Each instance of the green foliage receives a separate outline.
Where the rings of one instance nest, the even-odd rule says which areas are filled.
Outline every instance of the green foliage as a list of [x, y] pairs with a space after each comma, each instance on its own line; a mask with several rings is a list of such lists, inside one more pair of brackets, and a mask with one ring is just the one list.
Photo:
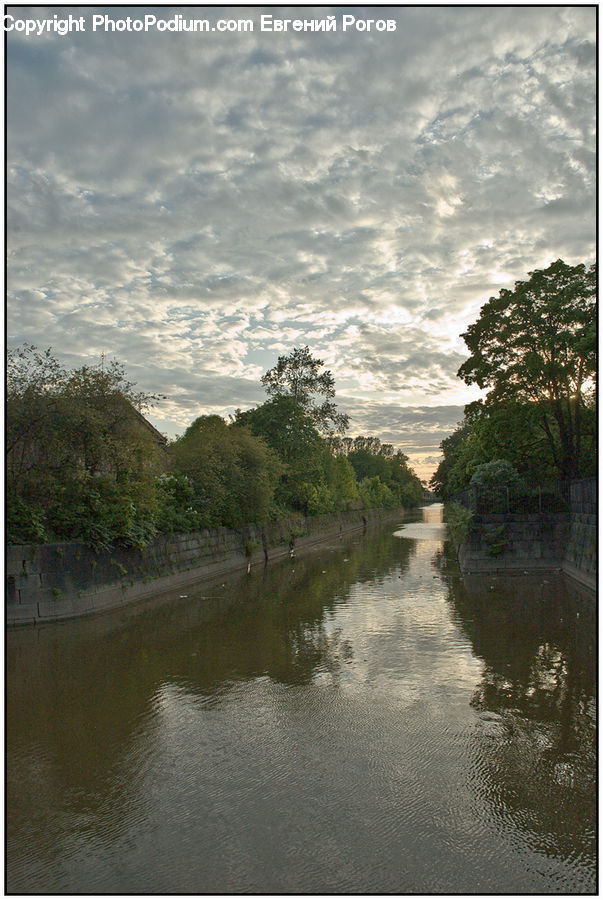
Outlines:
[[275, 501], [278, 506], [308, 512], [311, 495], [307, 486], [319, 483], [325, 477], [324, 466], [325, 443], [316, 426], [310, 413], [291, 395], [278, 395], [256, 408], [245, 412], [237, 411], [234, 425], [247, 426], [252, 433], [265, 441], [276, 454], [281, 464], [280, 477], [275, 489]]
[[501, 459], [497, 459], [486, 463], [479, 464], [475, 469], [471, 478], [470, 483], [485, 487], [495, 488], [504, 486], [516, 492], [524, 488], [524, 484], [517, 471], [507, 460]]
[[348, 428], [348, 417], [344, 414], [339, 413], [333, 399], [335, 395], [334, 378], [329, 370], [321, 371], [324, 364], [322, 360], [314, 358], [307, 346], [303, 348], [296, 348], [288, 355], [279, 357], [276, 365], [261, 378], [261, 382], [270, 397], [289, 397], [309, 416], [313, 424], [321, 431], [328, 434], [343, 432]]
[[203, 527], [203, 517], [194, 507], [194, 489], [193, 484], [187, 476], [173, 473], [163, 473], [156, 478], [158, 498], [157, 505], [156, 527], [158, 532], [164, 534], [193, 532]]
[[460, 546], [467, 538], [472, 527], [473, 517], [471, 512], [460, 504], [455, 502], [445, 504], [444, 516], [447, 526], [448, 532], [457, 553]]
[[21, 497], [9, 492], [6, 503], [6, 539], [8, 544], [26, 544], [31, 543], [36, 544], [43, 543], [46, 539], [46, 532], [43, 512], [28, 503]]
[[378, 477], [384, 481], [388, 478], [389, 472], [388, 459], [383, 455], [378, 452], [372, 452], [368, 449], [356, 449], [348, 454], [348, 459], [355, 472], [357, 479], [362, 480], [365, 478]]
[[595, 381], [595, 267], [569, 266], [559, 260], [544, 271], [534, 271], [527, 282], [517, 282], [513, 290], [503, 290], [482, 307], [479, 319], [463, 335], [471, 354], [458, 373], [467, 383], [490, 389], [485, 401], [469, 404], [465, 409], [465, 418], [452, 435], [441, 443], [443, 458], [431, 481], [432, 488], [445, 499], [468, 486], [478, 466], [502, 458], [513, 466], [526, 483], [544, 485], [560, 478], [586, 477], [596, 474], [597, 441]]
[[378, 476], [364, 478], [359, 485], [359, 492], [365, 508], [395, 508], [398, 504], [397, 499], [388, 486], [382, 482]]
[[558, 475], [549, 442], [541, 426], [539, 405], [534, 402], [507, 401], [494, 404], [485, 404], [480, 401], [466, 406], [465, 415], [476, 438], [476, 446], [479, 452], [479, 462], [491, 461], [500, 458], [507, 460], [523, 477], [532, 482], [542, 482], [555, 479]]
[[514, 467], [506, 460], [497, 459], [487, 463], [482, 463], [476, 467], [470, 481], [470, 485], [479, 488], [480, 504], [494, 513], [510, 512], [512, 502], [521, 494], [525, 492], [526, 486]]
[[140, 409], [157, 397], [135, 391], [119, 363], [65, 371], [49, 351], [40, 354], [34, 346], [25, 346], [9, 353], [7, 387], [7, 492], [10, 497], [8, 540], [14, 542], [28, 540], [81, 540], [96, 548], [108, 547], [114, 542], [138, 546], [149, 540], [155, 532], [154, 471], [160, 463], [160, 451], [155, 436], [141, 419]]
[[360, 495], [354, 470], [348, 458], [342, 455], [336, 456], [327, 452], [324, 466], [328, 485], [333, 497], [334, 510], [346, 510], [357, 508], [360, 504]]
[[335, 511], [335, 501], [333, 495], [328, 486], [323, 480], [315, 485], [307, 482], [303, 483], [301, 487], [304, 497], [304, 506], [308, 515], [314, 515], [330, 513]]
[[588, 429], [587, 407], [593, 395], [596, 370], [596, 269], [594, 265], [587, 269], [583, 264], [572, 267], [558, 260], [546, 269], [532, 272], [527, 282], [516, 282], [513, 290], [504, 289], [482, 307], [479, 318], [463, 336], [472, 356], [460, 367], [458, 374], [466, 383], [491, 388], [486, 399], [487, 407], [510, 402], [531, 405], [536, 410], [538, 424], [548, 442], [555, 466], [564, 479], [581, 475], [593, 450], [592, 441], [586, 440]]
[[475, 439], [471, 430], [471, 425], [466, 421], [459, 424], [453, 433], [439, 445], [444, 456], [430, 482], [432, 489], [446, 501], [467, 485], [470, 479], [473, 466], [472, 461], [475, 455], [469, 443], [475, 444]]
[[238, 409], [235, 415], [235, 424], [248, 427], [252, 433], [264, 439], [275, 451], [284, 463], [291, 464], [300, 457], [310, 458], [320, 452], [323, 446], [323, 441], [314, 424], [312, 418], [294, 398], [289, 396], [277, 396], [258, 407], [243, 412]]
[[238, 411], [229, 425], [220, 416], [201, 416], [165, 450], [161, 438], [140, 412], [158, 396], [137, 392], [118, 362], [65, 371], [51, 354], [26, 346], [9, 354], [7, 396], [7, 537], [13, 543], [65, 540], [81, 541], [99, 551], [116, 545], [141, 547], [159, 533], [181, 533], [218, 525], [237, 528], [248, 522], [262, 522], [297, 510], [310, 515], [364, 507], [390, 507], [415, 504], [422, 498], [422, 487], [401, 452], [373, 437], [350, 439], [335, 436], [334, 431], [347, 427], [347, 418], [336, 411], [332, 375], [304, 348], [283, 357], [262, 379], [270, 397], [263, 405], [245, 412]]
[[501, 525], [490, 529], [484, 533], [484, 540], [486, 544], [486, 553], [488, 556], [495, 557], [502, 555], [507, 548], [508, 544], [505, 525]]
[[58, 485], [49, 501], [46, 513], [47, 526], [51, 534], [65, 540], [82, 541], [97, 551], [108, 549], [115, 544], [131, 547], [142, 547], [156, 535], [154, 495], [145, 496], [145, 486], [139, 482], [118, 482], [110, 475], [93, 476], [84, 472], [80, 477]]
[[410, 507], [417, 506], [423, 498], [423, 486], [420, 480], [407, 465], [408, 457], [400, 451], [396, 451], [389, 459], [389, 475], [388, 482], [389, 486], [401, 505]]
[[188, 478], [193, 489], [192, 506], [202, 526], [225, 525], [233, 528], [250, 521], [262, 522], [270, 516], [275, 487], [282, 468], [276, 455], [264, 440], [239, 423], [229, 425], [219, 416], [200, 416], [187, 430], [184, 435], [172, 444], [170, 450], [172, 472]]
[[356, 474], [357, 479], [361, 482], [367, 479], [378, 478], [388, 489], [395, 499], [394, 505], [415, 506], [422, 500], [423, 488], [419, 479], [407, 466], [408, 457], [400, 451], [396, 451], [391, 444], [382, 444], [378, 438], [360, 436], [342, 445], [347, 451], [347, 457]]

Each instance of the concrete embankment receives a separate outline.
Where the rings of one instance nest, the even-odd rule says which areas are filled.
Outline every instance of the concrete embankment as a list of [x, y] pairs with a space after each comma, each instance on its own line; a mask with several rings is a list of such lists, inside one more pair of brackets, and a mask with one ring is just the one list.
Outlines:
[[83, 544], [71, 542], [33, 546], [8, 546], [7, 551], [7, 625], [14, 625], [63, 620], [110, 610], [217, 575], [259, 565], [289, 555], [292, 547], [296, 555], [324, 541], [383, 521], [399, 519], [404, 510], [355, 510], [341, 514], [309, 517], [297, 516], [262, 526], [247, 525], [235, 532], [225, 528], [207, 529], [196, 533], [160, 537], [141, 549], [116, 549], [97, 553]]
[[459, 563], [464, 574], [529, 573], [548, 571], [560, 571], [592, 590], [596, 590], [597, 562], [597, 492], [595, 479], [586, 479], [570, 485], [568, 513], [511, 515], [505, 514], [474, 515], [469, 535], [459, 548]]

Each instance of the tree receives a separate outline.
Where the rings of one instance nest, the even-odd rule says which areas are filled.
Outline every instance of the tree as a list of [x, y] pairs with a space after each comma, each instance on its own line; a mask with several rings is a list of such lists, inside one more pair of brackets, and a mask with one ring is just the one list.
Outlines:
[[235, 424], [249, 427], [254, 434], [262, 438], [278, 455], [283, 464], [280, 481], [276, 489], [275, 498], [282, 507], [291, 507], [308, 512], [310, 508], [309, 503], [310, 485], [321, 481], [324, 476], [323, 462], [325, 442], [318, 431], [311, 415], [293, 396], [284, 394], [275, 396], [260, 406], [243, 412], [238, 409], [235, 415]]
[[358, 507], [360, 503], [360, 497], [355, 472], [348, 459], [344, 455], [333, 456], [329, 454], [330, 464], [327, 470], [328, 481], [335, 500], [335, 508], [340, 511]]
[[390, 469], [388, 483], [391, 489], [396, 495], [403, 506], [417, 506], [423, 498], [423, 484], [413, 470], [408, 467], [408, 458], [402, 451], [398, 450], [388, 460]]
[[260, 379], [270, 397], [290, 397], [310, 416], [313, 422], [320, 431], [327, 434], [346, 431], [348, 424], [348, 416], [338, 412], [333, 399], [335, 395], [334, 378], [329, 370], [321, 371], [324, 364], [322, 360], [313, 358], [308, 346], [302, 348], [295, 348], [289, 355], [279, 357], [276, 366], [271, 369]]
[[532, 272], [528, 281], [516, 283], [513, 290], [504, 289], [482, 307], [479, 319], [462, 335], [471, 353], [470, 357], [460, 368], [458, 374], [466, 383], [491, 388], [486, 398], [486, 407], [508, 401], [534, 404], [539, 426], [546, 436], [556, 466], [564, 478], [575, 478], [589, 465], [585, 456], [594, 448], [584, 446], [585, 429], [593, 396], [596, 365], [596, 267], [582, 264], [572, 267], [558, 260], [545, 269]]
[[386, 481], [390, 469], [388, 455], [382, 451], [384, 446], [388, 448], [392, 445], [382, 445], [380, 440], [375, 437], [358, 436], [353, 441], [353, 449], [348, 452], [348, 459], [354, 470], [359, 483], [365, 478], [378, 476], [382, 481]]
[[457, 492], [467, 486], [476, 463], [482, 461], [478, 440], [471, 424], [466, 419], [458, 425], [454, 432], [440, 443], [443, 457], [430, 481], [430, 485], [437, 495], [447, 501]]
[[173, 472], [189, 478], [193, 489], [192, 502], [203, 526], [223, 525], [237, 527], [247, 522], [263, 522], [269, 517], [274, 491], [281, 469], [279, 461], [265, 441], [240, 424], [228, 425], [219, 415], [205, 415], [197, 418], [180, 438], [176, 439], [169, 449]]
[[349, 444], [344, 445], [348, 448], [347, 457], [356, 475], [357, 481], [361, 484], [377, 478], [391, 493], [401, 505], [416, 506], [423, 497], [423, 490], [420, 480], [408, 466], [408, 458], [401, 450], [397, 450], [389, 443], [382, 444], [379, 438], [371, 436], [358, 436]]
[[540, 412], [536, 403], [506, 401], [494, 404], [484, 404], [482, 400], [466, 405], [464, 420], [451, 435], [440, 444], [443, 457], [429, 484], [445, 500], [468, 486], [477, 467], [497, 459], [504, 459], [517, 469], [527, 483], [547, 486], [558, 477], [548, 440], [540, 424]]
[[154, 401], [157, 396], [136, 391], [118, 362], [68, 371], [62, 368], [50, 351], [40, 352], [33, 346], [26, 345], [8, 353], [6, 426], [7, 444], [8, 541], [59, 539], [82, 540], [97, 548], [108, 546], [115, 541], [140, 545], [153, 536], [156, 493], [154, 480], [162, 456], [152, 428], [140, 414], [140, 410]]

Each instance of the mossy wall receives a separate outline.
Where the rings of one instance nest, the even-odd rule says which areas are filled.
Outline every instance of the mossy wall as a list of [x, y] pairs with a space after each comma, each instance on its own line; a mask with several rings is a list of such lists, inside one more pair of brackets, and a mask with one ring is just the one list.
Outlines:
[[520, 515], [498, 514], [474, 516], [470, 533], [459, 549], [459, 560], [463, 572], [475, 574], [497, 572], [550, 570], [559, 569], [589, 588], [596, 589], [597, 561], [597, 487], [595, 478], [571, 483], [569, 491], [569, 512], [564, 514], [544, 514]]
[[142, 549], [117, 549], [98, 553], [80, 543], [62, 543], [33, 546], [8, 546], [6, 562], [7, 590], [7, 625], [22, 624], [76, 617], [112, 608], [213, 575], [263, 563], [290, 553], [292, 544], [296, 551], [338, 534], [366, 527], [369, 523], [400, 516], [402, 510], [366, 510], [311, 517], [295, 516], [261, 526], [250, 524], [234, 532], [222, 527], [189, 534], [159, 537]]

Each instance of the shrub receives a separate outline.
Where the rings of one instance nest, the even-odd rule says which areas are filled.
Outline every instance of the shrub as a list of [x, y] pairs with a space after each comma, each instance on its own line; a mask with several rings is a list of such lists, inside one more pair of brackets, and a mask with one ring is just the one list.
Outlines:
[[481, 464], [477, 466], [471, 478], [470, 484], [479, 488], [481, 504], [486, 506], [491, 513], [502, 513], [510, 511], [511, 502], [525, 491], [525, 484], [516, 469], [506, 460], [499, 459], [490, 462]]
[[466, 539], [471, 529], [472, 521], [472, 512], [458, 503], [453, 502], [445, 505], [445, 519], [450, 537], [457, 553], [460, 546]]
[[47, 538], [43, 513], [32, 505], [27, 503], [18, 496], [11, 495], [7, 498], [6, 509], [6, 539], [8, 544], [44, 543]]

